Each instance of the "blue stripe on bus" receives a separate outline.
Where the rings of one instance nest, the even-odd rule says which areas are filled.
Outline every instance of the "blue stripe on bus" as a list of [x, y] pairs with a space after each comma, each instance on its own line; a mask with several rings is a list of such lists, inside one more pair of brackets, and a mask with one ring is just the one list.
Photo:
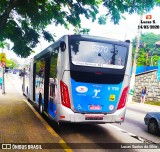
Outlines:
[[56, 113], [57, 107], [55, 102], [51, 100], [49, 100], [48, 105], [48, 112], [55, 120], [56, 118]]
[[77, 82], [72, 79], [71, 80], [72, 92], [72, 96], [74, 107], [77, 112], [106, 112], [111, 113], [115, 111], [117, 107], [120, 96], [120, 94], [122, 86], [122, 82], [119, 84], [97, 84], [89, 83]]

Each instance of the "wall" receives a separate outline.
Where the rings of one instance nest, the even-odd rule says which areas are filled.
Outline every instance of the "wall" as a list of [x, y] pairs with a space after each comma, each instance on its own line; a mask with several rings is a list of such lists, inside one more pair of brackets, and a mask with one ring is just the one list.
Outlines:
[[135, 91], [133, 97], [133, 101], [140, 102], [140, 98], [142, 87], [146, 87], [147, 89], [146, 101], [160, 101], [160, 84], [157, 79], [157, 70], [154, 70], [146, 72], [136, 75], [135, 82]]

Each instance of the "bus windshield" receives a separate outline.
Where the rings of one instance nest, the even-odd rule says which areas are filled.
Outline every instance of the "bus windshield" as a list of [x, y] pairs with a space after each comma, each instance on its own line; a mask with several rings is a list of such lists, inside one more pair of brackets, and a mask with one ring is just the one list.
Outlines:
[[119, 69], [123, 69], [126, 61], [127, 51], [127, 47], [122, 46], [114, 44], [108, 43], [97, 42], [85, 41], [72, 40], [70, 43], [71, 57], [71, 62], [75, 65], [84, 66], [97, 67], [108, 68]]

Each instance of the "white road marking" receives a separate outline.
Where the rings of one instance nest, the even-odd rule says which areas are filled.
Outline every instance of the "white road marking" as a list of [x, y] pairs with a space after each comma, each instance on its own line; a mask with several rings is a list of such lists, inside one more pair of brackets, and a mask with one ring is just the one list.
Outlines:
[[[135, 138], [140, 141], [144, 143], [152, 144], [156, 144], [155, 145], [157, 144], [153, 142], [144, 138], [138, 136], [132, 133], [118, 127], [111, 124], [108, 124], [109, 126], [115, 128], [117, 130], [122, 131], [120, 132], [125, 133], [134, 138]], [[158, 150], [160, 150], [159, 148]]]

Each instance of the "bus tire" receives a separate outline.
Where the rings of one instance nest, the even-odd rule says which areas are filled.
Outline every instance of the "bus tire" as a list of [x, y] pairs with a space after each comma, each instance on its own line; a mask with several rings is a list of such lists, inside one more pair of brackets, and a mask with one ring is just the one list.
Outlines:
[[42, 114], [43, 114], [44, 111], [43, 110], [42, 99], [42, 95], [40, 93], [39, 98], [39, 113]]

